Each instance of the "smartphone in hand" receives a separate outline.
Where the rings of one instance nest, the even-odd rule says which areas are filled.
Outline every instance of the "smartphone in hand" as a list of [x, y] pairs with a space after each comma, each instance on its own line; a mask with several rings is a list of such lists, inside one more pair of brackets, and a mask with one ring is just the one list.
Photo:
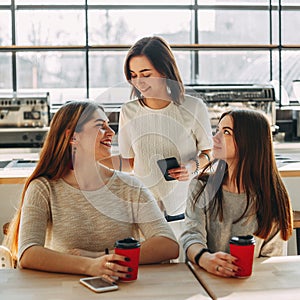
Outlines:
[[175, 168], [181, 167], [180, 166], [176, 158], [174, 157], [169, 157], [169, 158], [158, 160], [157, 163], [161, 171], [164, 176], [165, 180], [169, 181], [176, 180], [168, 175], [168, 170]]
[[79, 280], [81, 284], [82, 284], [87, 287], [93, 291], [98, 293], [102, 292], [106, 292], [116, 290], [118, 289], [118, 285], [111, 283], [105, 280], [101, 277], [89, 277], [85, 278], [82, 278]]

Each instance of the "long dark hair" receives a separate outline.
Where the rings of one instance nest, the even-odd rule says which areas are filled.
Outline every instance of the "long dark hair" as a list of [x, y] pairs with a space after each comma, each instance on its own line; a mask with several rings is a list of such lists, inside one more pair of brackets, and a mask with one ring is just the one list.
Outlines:
[[55, 114], [51, 121], [50, 128], [40, 153], [40, 157], [36, 167], [31, 175], [27, 179], [24, 186], [19, 206], [12, 221], [10, 223], [8, 233], [4, 240], [4, 244], [11, 250], [14, 259], [16, 262], [18, 249], [18, 235], [20, 223], [21, 211], [26, 191], [30, 183], [35, 179], [41, 176], [55, 180], [63, 177], [70, 169], [70, 163], [72, 163], [72, 137], [75, 131], [80, 132], [83, 125], [91, 119], [94, 112], [99, 108], [103, 110], [101, 106], [93, 102], [85, 101], [70, 101], [61, 107]]
[[[232, 110], [222, 114], [220, 120], [228, 115], [232, 117], [233, 123], [234, 137], [237, 150], [238, 162], [234, 171], [233, 177], [238, 188], [242, 186], [245, 192], [247, 199], [247, 203], [244, 213], [235, 221], [237, 222], [243, 218], [250, 207], [256, 215], [258, 226], [255, 235], [264, 239], [268, 237], [274, 225], [277, 225], [281, 232], [281, 236], [283, 240], [288, 240], [292, 233], [293, 228], [292, 223], [292, 210], [289, 197], [280, 175], [277, 167], [273, 148], [272, 135], [268, 119], [264, 114], [253, 110]], [[195, 198], [194, 204], [196, 204], [207, 185], [211, 186], [207, 188], [211, 190], [213, 185], [216, 189], [216, 193], [210, 193], [213, 198], [208, 207], [210, 213], [214, 212], [221, 222], [223, 219], [223, 209], [222, 205], [223, 201], [222, 184], [228, 178], [227, 165], [224, 161], [220, 162], [215, 172], [209, 175], [207, 171], [215, 161], [208, 165], [197, 178], [205, 183]], [[251, 200], [255, 202], [251, 208]]]
[[179, 104], [183, 103], [184, 87], [175, 59], [175, 58], [170, 47], [166, 41], [162, 38], [157, 36], [151, 37], [145, 37], [137, 41], [129, 50], [126, 57], [124, 65], [124, 72], [127, 80], [132, 86], [131, 97], [141, 99], [142, 96], [139, 90], [132, 85], [131, 80], [131, 75], [129, 65], [131, 58], [143, 55], [147, 57], [154, 67], [159, 73], [167, 78], [167, 83], [171, 93], [171, 97], [174, 103]]

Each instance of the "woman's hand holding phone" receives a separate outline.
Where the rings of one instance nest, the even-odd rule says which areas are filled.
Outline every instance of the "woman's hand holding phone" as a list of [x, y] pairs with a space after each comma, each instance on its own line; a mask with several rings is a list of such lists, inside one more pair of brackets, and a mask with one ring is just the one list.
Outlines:
[[179, 181], [185, 181], [189, 180], [190, 176], [189, 172], [185, 165], [180, 165], [180, 167], [178, 168], [170, 169], [168, 172], [169, 176]]
[[172, 180], [185, 181], [189, 179], [189, 172], [185, 165], [180, 165], [175, 157], [168, 157], [170, 158], [162, 159], [157, 161], [159, 167], [161, 171], [164, 176], [165, 180], [170, 181]]

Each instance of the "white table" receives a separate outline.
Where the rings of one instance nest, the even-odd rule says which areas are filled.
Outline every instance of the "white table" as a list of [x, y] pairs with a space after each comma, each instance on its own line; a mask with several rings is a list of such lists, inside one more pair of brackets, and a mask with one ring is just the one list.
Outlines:
[[183, 300], [198, 295], [200, 299], [211, 299], [189, 269], [187, 265], [183, 263], [173, 264], [160, 264], [140, 266], [138, 280], [130, 283], [119, 283], [119, 289], [115, 291], [98, 294], [90, 290], [79, 283], [79, 278], [88, 276], [83, 276], [43, 272], [28, 270], [4, 269], [0, 270], [0, 299], [15, 300], [79, 300], [98, 299], [139, 300], [143, 299], [176, 300]]
[[254, 260], [253, 271], [252, 276], [243, 279], [239, 278], [225, 278], [214, 275], [207, 272], [198, 266], [189, 262], [189, 266], [201, 284], [212, 298], [213, 299], [231, 299], [252, 300], [265, 299], [272, 300], [276, 299], [285, 300], [293, 300], [300, 299], [300, 256], [280, 256], [282, 257], [262, 258], [258, 258]]

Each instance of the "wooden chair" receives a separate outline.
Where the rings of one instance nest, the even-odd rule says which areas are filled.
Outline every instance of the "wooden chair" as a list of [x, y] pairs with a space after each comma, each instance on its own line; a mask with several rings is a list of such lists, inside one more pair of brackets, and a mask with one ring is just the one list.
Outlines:
[[[2, 245], [0, 245], [0, 269], [16, 268], [16, 264], [14, 263], [11, 252], [8, 248]], [[7, 235], [8, 232], [9, 222], [3, 225], [3, 234], [6, 235]]]
[[6, 222], [3, 226], [3, 235], [7, 235], [9, 225], [9, 221], [7, 224]]
[[14, 265], [11, 253], [9, 249], [4, 246], [0, 245], [0, 269], [9, 269], [14, 268]]
[[300, 255], [300, 211], [293, 211], [293, 227], [296, 231], [296, 237], [297, 251], [297, 255]]

